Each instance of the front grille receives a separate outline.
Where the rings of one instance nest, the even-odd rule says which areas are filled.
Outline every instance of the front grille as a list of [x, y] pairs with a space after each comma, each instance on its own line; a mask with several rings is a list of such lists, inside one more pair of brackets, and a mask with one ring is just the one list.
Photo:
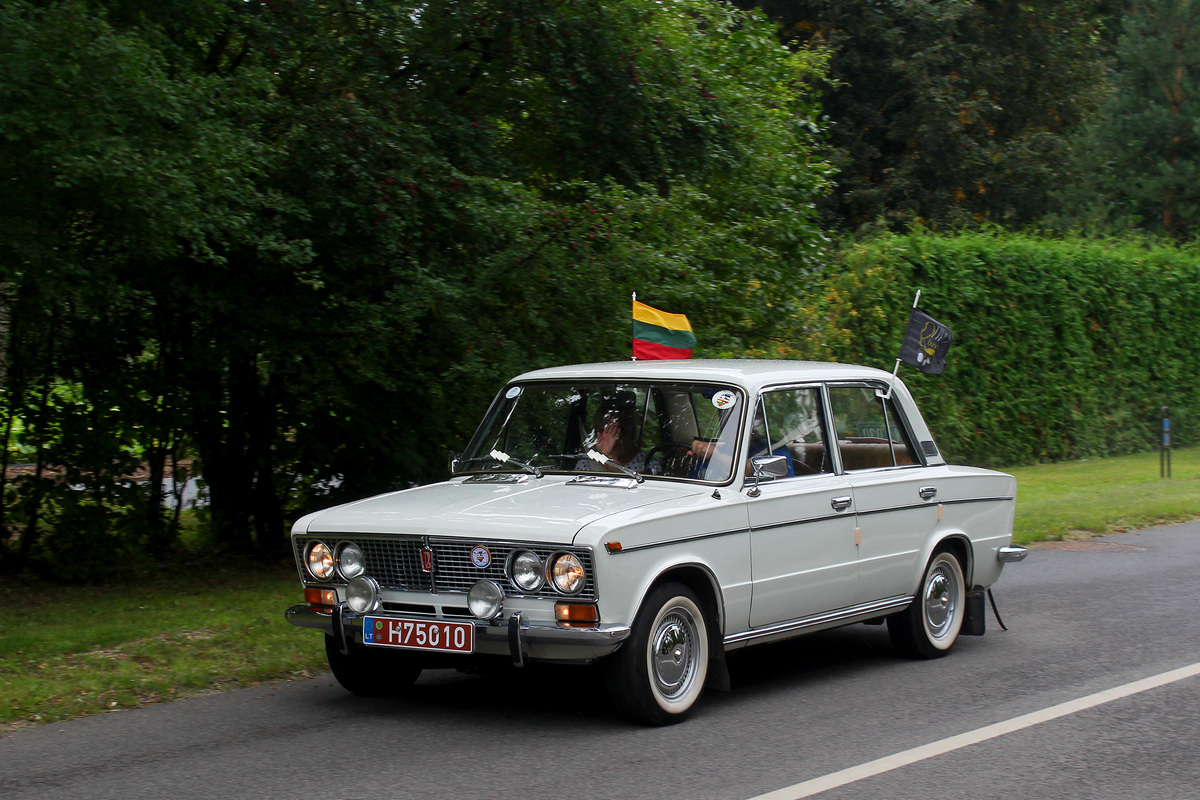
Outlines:
[[[457, 539], [429, 538], [428, 543], [434, 551], [435, 576], [422, 572], [420, 552], [425, 542], [418, 536], [322, 535], [294, 538], [297, 559], [303, 564], [305, 551], [309, 543], [320, 539], [332, 548], [343, 542], [353, 542], [363, 550], [365, 561], [365, 574], [376, 579], [384, 589], [416, 591], [431, 591], [435, 579], [437, 592], [466, 593], [477, 581], [487, 579], [495, 581], [512, 594], [523, 593], [508, 581], [505, 568], [510, 555], [516, 550], [528, 550], [536, 554], [545, 564], [554, 553], [570, 552], [579, 557], [584, 566], [587, 581], [580, 593], [571, 597], [582, 599], [595, 599], [596, 595], [591, 551], [585, 548], [557, 547], [549, 545]], [[471, 553], [476, 546], [486, 547], [491, 561], [486, 567], [478, 567], [472, 562]], [[532, 596], [563, 597], [548, 582]]]

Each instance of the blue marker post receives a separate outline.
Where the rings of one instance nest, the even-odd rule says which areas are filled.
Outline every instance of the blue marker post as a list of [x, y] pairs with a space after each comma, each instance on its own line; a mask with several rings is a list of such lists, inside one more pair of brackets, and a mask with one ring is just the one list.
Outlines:
[[1164, 405], [1162, 408], [1162, 438], [1160, 452], [1160, 477], [1171, 478], [1170, 421], [1168, 415], [1168, 407]]

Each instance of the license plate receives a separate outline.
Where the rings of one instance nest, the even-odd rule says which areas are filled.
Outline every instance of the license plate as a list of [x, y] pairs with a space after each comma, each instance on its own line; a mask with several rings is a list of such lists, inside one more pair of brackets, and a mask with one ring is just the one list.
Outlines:
[[368, 645], [443, 652], [473, 653], [474, 624], [469, 623], [367, 616], [363, 620], [363, 642]]

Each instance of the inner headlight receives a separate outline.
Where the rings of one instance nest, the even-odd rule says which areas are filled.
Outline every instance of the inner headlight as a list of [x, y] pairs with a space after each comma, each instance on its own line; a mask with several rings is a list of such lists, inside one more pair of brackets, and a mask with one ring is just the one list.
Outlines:
[[540, 558], [531, 551], [520, 551], [512, 557], [509, 567], [509, 577], [516, 586], [522, 590], [529, 592], [534, 592], [541, 588], [545, 580], [544, 566]]
[[364, 576], [359, 576], [350, 580], [347, 586], [347, 604], [352, 611], [359, 614], [367, 613], [377, 610], [380, 604], [380, 586], [374, 579]]
[[550, 570], [550, 576], [556, 588], [564, 594], [575, 594], [582, 590], [586, 581], [586, 576], [582, 563], [578, 557], [570, 553], [561, 553], [552, 558]]
[[315, 542], [310, 547], [307, 553], [307, 568], [312, 575], [319, 580], [328, 580], [333, 576], [335, 566], [333, 554], [327, 545], [322, 542]]
[[485, 620], [492, 620], [502, 612], [504, 595], [502, 588], [494, 582], [489, 580], [481, 580], [474, 584], [467, 595], [468, 608], [475, 617]]
[[345, 579], [349, 580], [362, 574], [365, 570], [365, 560], [363, 552], [356, 544], [346, 543], [341, 546], [338, 556], [338, 570]]

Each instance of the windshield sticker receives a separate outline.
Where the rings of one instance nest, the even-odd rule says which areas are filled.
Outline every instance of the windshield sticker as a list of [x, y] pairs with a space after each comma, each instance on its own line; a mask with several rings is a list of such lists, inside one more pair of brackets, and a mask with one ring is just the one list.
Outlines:
[[737, 401], [737, 394], [731, 390], [723, 390], [718, 392], [713, 396], [712, 401], [713, 406], [721, 410], [727, 409], [733, 407]]
[[491, 562], [491, 555], [489, 550], [483, 546], [476, 546], [470, 552], [470, 558], [473, 565], [478, 568], [485, 568], [489, 566]]
[[510, 400], [514, 399], [522, 394], [522, 388], [519, 386], [512, 386], [506, 391], [505, 398]]

